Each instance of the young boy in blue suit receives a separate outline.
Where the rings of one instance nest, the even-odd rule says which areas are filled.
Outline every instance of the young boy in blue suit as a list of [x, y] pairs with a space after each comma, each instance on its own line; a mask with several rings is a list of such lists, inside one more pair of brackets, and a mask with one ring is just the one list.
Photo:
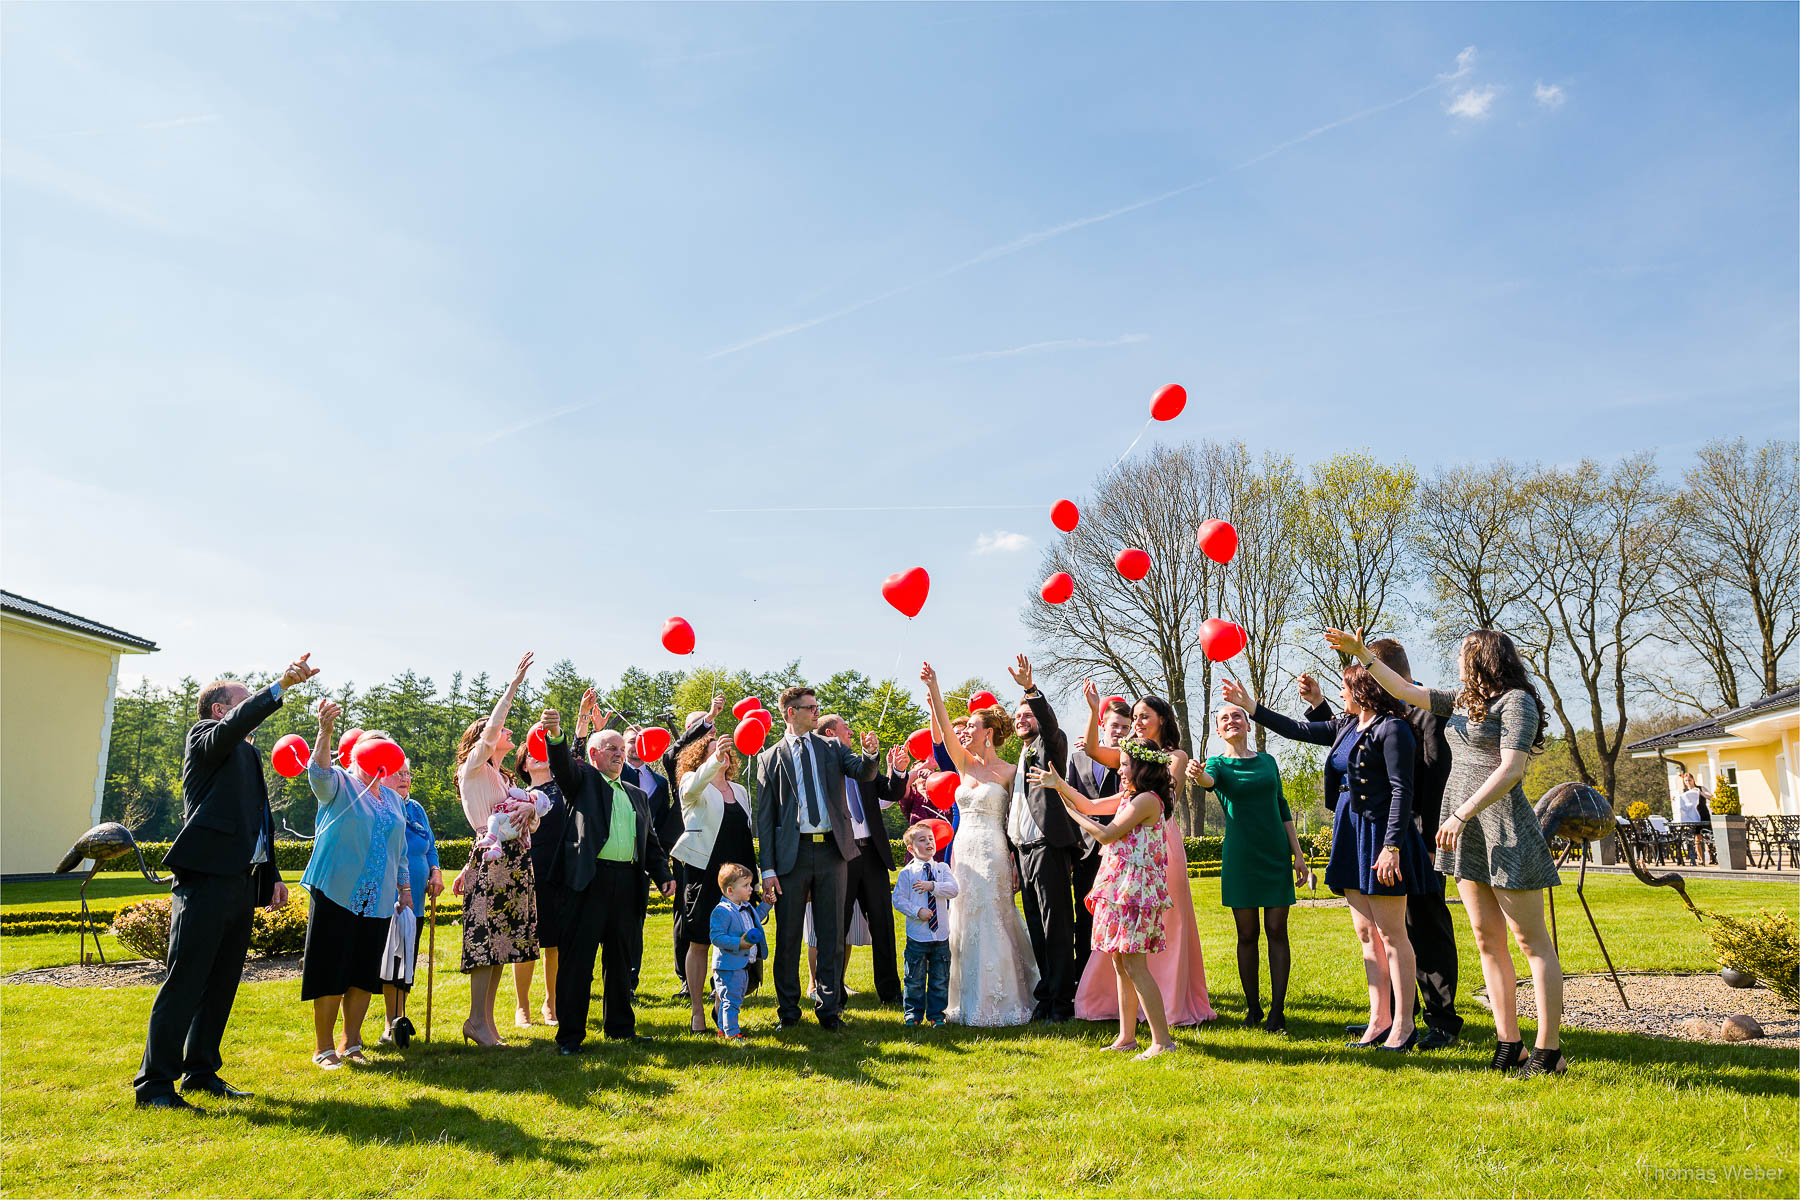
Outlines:
[[748, 988], [748, 969], [751, 963], [768, 954], [766, 935], [761, 925], [770, 910], [766, 904], [751, 904], [755, 875], [741, 864], [729, 863], [720, 868], [719, 882], [723, 897], [710, 916], [709, 937], [712, 947], [712, 968], [716, 992], [715, 1019], [720, 1035], [727, 1039], [742, 1040], [738, 1017]]

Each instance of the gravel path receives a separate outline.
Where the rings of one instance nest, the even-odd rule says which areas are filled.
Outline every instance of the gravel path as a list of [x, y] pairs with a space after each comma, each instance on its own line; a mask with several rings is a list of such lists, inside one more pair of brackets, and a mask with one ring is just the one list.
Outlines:
[[[159, 986], [167, 973], [162, 963], [149, 960], [133, 960], [102, 965], [68, 965], [15, 972], [0, 977], [0, 984], [33, 984], [72, 987], [112, 988], [134, 986]], [[247, 960], [242, 979], [246, 983], [294, 980], [301, 976], [301, 955], [295, 954], [269, 957], [253, 957]]]
[[[1564, 1024], [1571, 1028], [1634, 1033], [1695, 1041], [1681, 1026], [1695, 1017], [1707, 1023], [1713, 1041], [1722, 1041], [1718, 1031], [1722, 1019], [1733, 1014], [1748, 1014], [1761, 1024], [1767, 1036], [1745, 1044], [1800, 1049], [1800, 1014], [1785, 1007], [1767, 988], [1736, 989], [1729, 986], [1716, 974], [1620, 974], [1631, 1009], [1621, 1007], [1617, 990], [1608, 974], [1569, 976], [1564, 979]], [[1534, 1012], [1534, 992], [1528, 979], [1518, 983], [1517, 1004], [1521, 1015]], [[1484, 989], [1476, 994], [1482, 1005], [1492, 1008]]]

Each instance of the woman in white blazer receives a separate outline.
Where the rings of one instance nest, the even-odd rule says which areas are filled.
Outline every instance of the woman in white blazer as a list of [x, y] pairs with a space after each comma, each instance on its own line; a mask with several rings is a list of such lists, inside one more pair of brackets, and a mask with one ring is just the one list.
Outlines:
[[[715, 732], [691, 745], [679, 758], [677, 766], [684, 831], [671, 852], [676, 873], [675, 928], [677, 945], [683, 948], [693, 1033], [706, 1033], [707, 967], [711, 913], [723, 897], [718, 882], [719, 868], [727, 863], [739, 863], [759, 875], [747, 790], [736, 781], [742, 762], [729, 740]], [[690, 714], [689, 724], [705, 714]]]

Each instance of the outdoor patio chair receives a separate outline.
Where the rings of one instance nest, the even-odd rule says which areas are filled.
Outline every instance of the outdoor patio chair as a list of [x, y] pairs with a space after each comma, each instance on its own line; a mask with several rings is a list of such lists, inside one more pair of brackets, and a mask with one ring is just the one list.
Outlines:
[[1780, 869], [1785, 842], [1780, 831], [1773, 826], [1773, 818], [1745, 816], [1746, 839], [1749, 864], [1764, 869]]
[[1647, 818], [1658, 848], [1657, 853], [1659, 863], [1663, 862], [1665, 852], [1678, 865], [1691, 861], [1691, 841], [1676, 830], [1667, 819], [1659, 815], [1653, 815]]
[[1788, 861], [1795, 865], [1800, 865], [1800, 815], [1783, 814], [1769, 818], [1778, 823], [1781, 829], [1780, 845], [1786, 850]]

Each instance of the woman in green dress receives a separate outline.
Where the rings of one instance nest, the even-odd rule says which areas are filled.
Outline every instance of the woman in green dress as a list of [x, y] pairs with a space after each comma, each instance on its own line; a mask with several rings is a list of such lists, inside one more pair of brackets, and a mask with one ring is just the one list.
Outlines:
[[[1288, 911], [1295, 901], [1295, 886], [1308, 880], [1308, 864], [1297, 837], [1274, 757], [1249, 748], [1250, 720], [1243, 709], [1229, 703], [1216, 712], [1215, 727], [1228, 752], [1188, 766], [1189, 779], [1217, 794], [1226, 817], [1221, 870], [1221, 902], [1232, 909], [1237, 933], [1237, 966], [1247, 1005], [1245, 1026], [1263, 1025], [1271, 1032], [1285, 1031], [1284, 1008], [1290, 965], [1287, 925]], [[1265, 1021], [1259, 989], [1259, 925], [1267, 933], [1272, 1002]]]

